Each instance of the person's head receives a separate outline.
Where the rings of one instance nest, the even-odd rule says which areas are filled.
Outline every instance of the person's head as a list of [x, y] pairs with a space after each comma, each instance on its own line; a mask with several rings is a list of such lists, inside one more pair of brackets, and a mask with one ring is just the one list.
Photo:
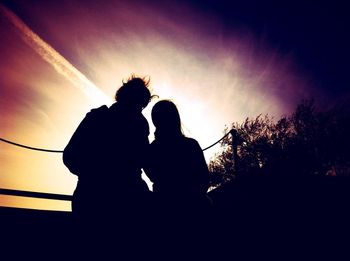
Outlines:
[[118, 89], [115, 95], [115, 99], [118, 103], [131, 108], [142, 110], [147, 106], [150, 101], [152, 96], [148, 87], [149, 87], [150, 80], [145, 78], [136, 77], [135, 75], [131, 75], [131, 77], [125, 83], [123, 80], [123, 85]]
[[160, 136], [176, 135], [183, 136], [183, 132], [182, 132], [180, 115], [176, 106], [172, 101], [166, 100], [162, 100], [157, 102], [152, 109], [151, 115], [153, 124], [156, 128], [156, 138]]

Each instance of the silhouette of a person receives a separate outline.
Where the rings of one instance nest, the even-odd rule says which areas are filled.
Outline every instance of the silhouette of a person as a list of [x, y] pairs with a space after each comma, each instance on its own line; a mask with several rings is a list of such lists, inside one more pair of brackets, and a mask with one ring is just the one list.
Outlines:
[[182, 131], [180, 116], [175, 104], [168, 100], [163, 100], [156, 103], [152, 110], [152, 119], [153, 123], [156, 128], [155, 135], [155, 139], [150, 146], [146, 167], [144, 168], [147, 175], [153, 183], [153, 189], [154, 195], [160, 205], [157, 206], [163, 208], [193, 210], [202, 204], [207, 201], [206, 194], [208, 187], [208, 176], [209, 174], [206, 162], [200, 146], [196, 140], [185, 136]]
[[[152, 119], [153, 123], [156, 128], [155, 135], [155, 139], [149, 147], [146, 164], [144, 168], [145, 172], [153, 183], [153, 195], [155, 200], [153, 216], [153, 235], [156, 243], [160, 249], [165, 249], [170, 252], [177, 251], [188, 253], [191, 251], [197, 252], [205, 246], [205, 238], [204, 231], [207, 231], [206, 226], [208, 218], [208, 199], [206, 196], [209, 174], [207, 165], [202, 151], [200, 146], [196, 140], [185, 136], [182, 131], [180, 116], [175, 104], [168, 100], [163, 100], [156, 103], [152, 110]], [[195, 250], [195, 246], [200, 247]], [[186, 248], [190, 245], [190, 249]]]
[[132, 75], [117, 91], [115, 96], [116, 102], [109, 108], [105, 105], [90, 111], [80, 124], [71, 138], [63, 153], [63, 161], [72, 173], [78, 176], [78, 184], [73, 196], [72, 212], [81, 223], [90, 227], [120, 223], [123, 227], [122, 222], [138, 219], [144, 209], [145, 202], [150, 192], [146, 184], [141, 177], [141, 169], [145, 152], [149, 145], [149, 126], [141, 111], [147, 106], [151, 98], [150, 90], [148, 89], [149, 81], [144, 78], [139, 78]]

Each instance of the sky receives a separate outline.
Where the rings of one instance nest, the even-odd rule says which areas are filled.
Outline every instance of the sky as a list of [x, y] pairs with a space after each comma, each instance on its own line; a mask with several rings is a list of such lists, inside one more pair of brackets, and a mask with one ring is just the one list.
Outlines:
[[[0, 1], [0, 108], [1, 112], [0, 137], [31, 146], [59, 150], [64, 148], [78, 124], [90, 109], [104, 104], [111, 105], [116, 90], [132, 73], [150, 77], [152, 92], [162, 99], [172, 99], [178, 106], [186, 135], [197, 139], [203, 149], [223, 136], [225, 127], [234, 122], [241, 122], [247, 117], [254, 117], [260, 114], [268, 114], [277, 119], [283, 115], [288, 115], [302, 99], [314, 98], [318, 106], [323, 107], [349, 101], [349, 91], [348, 62], [350, 58], [349, 20], [344, 4], [331, 1], [314, 4], [291, 1], [276, 3], [265, 1], [148, 1], [28, 1]], [[29, 151], [0, 142], [0, 188], [45, 192], [72, 195], [78, 179], [66, 169], [59, 154]], [[67, 202], [33, 202], [15, 197], [0, 196], [0, 205], [23, 207], [69, 209]], [[150, 116], [150, 111], [157, 98], [143, 111], [151, 127], [150, 142], [154, 131]], [[204, 153], [208, 162], [218, 150], [217, 146]]]

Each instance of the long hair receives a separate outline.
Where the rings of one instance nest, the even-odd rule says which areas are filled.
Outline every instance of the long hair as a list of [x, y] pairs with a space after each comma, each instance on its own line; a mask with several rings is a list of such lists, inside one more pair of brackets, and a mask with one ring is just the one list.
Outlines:
[[178, 110], [176, 106], [172, 101], [168, 100], [161, 100], [154, 105], [151, 115], [153, 124], [156, 128], [155, 137], [157, 138], [175, 136], [180, 137], [184, 136], [181, 125], [181, 121], [180, 116]]

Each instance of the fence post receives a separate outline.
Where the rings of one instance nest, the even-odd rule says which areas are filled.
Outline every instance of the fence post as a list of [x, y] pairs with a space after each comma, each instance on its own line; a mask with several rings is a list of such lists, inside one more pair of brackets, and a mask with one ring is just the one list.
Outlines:
[[232, 154], [233, 170], [234, 174], [236, 174], [238, 170], [238, 156], [237, 152], [238, 140], [238, 133], [235, 129], [231, 129], [230, 131], [232, 142]]

